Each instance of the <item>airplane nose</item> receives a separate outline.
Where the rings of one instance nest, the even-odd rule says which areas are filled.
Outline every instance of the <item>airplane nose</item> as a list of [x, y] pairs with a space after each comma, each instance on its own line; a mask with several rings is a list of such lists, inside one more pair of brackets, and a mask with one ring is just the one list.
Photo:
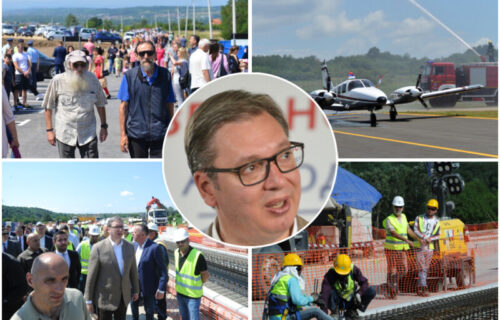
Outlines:
[[387, 100], [387, 98], [383, 96], [381, 96], [377, 98], [377, 103], [382, 106], [386, 104]]

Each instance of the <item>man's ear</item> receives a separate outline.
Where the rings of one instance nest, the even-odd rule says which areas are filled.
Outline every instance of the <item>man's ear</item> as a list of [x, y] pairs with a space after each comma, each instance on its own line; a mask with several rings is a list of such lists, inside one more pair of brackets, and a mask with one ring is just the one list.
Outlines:
[[26, 275], [26, 279], [27, 283], [30, 287], [34, 289], [33, 282], [33, 274], [32, 276], [31, 272], [28, 272]]
[[205, 203], [209, 206], [214, 208], [217, 206], [217, 202], [215, 194], [215, 182], [208, 176], [206, 172], [196, 171], [193, 176], [194, 182], [199, 192]]

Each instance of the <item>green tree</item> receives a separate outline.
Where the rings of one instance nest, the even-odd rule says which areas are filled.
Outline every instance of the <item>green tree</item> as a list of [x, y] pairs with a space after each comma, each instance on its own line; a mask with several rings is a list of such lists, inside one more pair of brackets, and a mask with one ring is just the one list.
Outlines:
[[103, 23], [102, 19], [101, 19], [97, 17], [92, 17], [88, 19], [88, 27], [91, 28], [102, 28]]
[[71, 13], [66, 16], [64, 24], [67, 27], [74, 26], [78, 25], [78, 19]]
[[105, 19], [104, 21], [103, 19], [103, 27], [104, 29], [109, 31], [113, 29], [113, 24], [111, 20], [109, 20]]
[[[236, 0], [236, 33], [248, 33], [248, 0]], [[222, 22], [221, 27], [221, 35], [223, 39], [232, 39], [232, 0], [228, 0], [227, 4], [221, 8], [221, 18]]]

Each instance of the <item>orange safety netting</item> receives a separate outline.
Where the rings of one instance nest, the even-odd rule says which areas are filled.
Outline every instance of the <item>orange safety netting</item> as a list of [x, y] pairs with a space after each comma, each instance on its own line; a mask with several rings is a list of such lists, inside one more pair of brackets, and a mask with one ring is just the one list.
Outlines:
[[[219, 303], [216, 302], [204, 296], [201, 301], [200, 310], [200, 319], [221, 320], [245, 320], [249, 318], [236, 312]], [[175, 279], [170, 279], [169, 282], [167, 292], [168, 290], [167, 299], [167, 316], [173, 319], [181, 319], [181, 318], [176, 297], [175, 284]]]
[[[410, 250], [389, 260], [383, 247], [384, 239], [352, 245], [351, 249], [339, 248], [330, 244], [310, 244], [310, 250], [297, 252], [302, 259], [304, 264], [302, 275], [306, 283], [305, 294], [312, 294], [315, 280], [319, 280], [321, 290], [321, 283], [326, 272], [333, 267], [333, 262], [336, 256], [341, 253], [348, 254], [354, 263], [368, 280], [370, 285], [375, 287], [378, 296], [370, 306], [374, 305], [393, 304], [398, 302], [389, 299], [394, 292], [391, 288], [396, 288], [400, 295], [417, 299], [417, 285], [420, 267], [417, 258], [416, 250]], [[467, 288], [473, 285], [481, 285], [498, 281], [497, 268], [497, 251], [498, 235], [496, 231], [486, 236], [481, 235], [476, 232], [470, 232], [470, 242], [464, 242], [461, 237], [451, 237], [443, 239], [428, 261], [427, 287], [431, 295], [440, 294], [446, 291]], [[284, 254], [275, 254], [264, 253], [252, 255], [252, 286], [253, 314], [254, 320], [262, 316], [263, 302], [270, 285], [271, 280], [275, 273], [280, 270], [281, 264]], [[394, 265], [393, 271], [394, 275], [388, 278], [388, 264]]]

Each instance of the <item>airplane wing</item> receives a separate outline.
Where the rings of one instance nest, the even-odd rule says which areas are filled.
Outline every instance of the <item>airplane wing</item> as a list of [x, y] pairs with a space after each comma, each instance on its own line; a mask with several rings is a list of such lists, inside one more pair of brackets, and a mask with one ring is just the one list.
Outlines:
[[483, 88], [483, 85], [468, 85], [470, 86], [466, 86], [441, 90], [430, 92], [422, 93], [420, 97], [424, 99], [434, 98], [447, 95], [455, 94], [468, 91], [477, 90]]

